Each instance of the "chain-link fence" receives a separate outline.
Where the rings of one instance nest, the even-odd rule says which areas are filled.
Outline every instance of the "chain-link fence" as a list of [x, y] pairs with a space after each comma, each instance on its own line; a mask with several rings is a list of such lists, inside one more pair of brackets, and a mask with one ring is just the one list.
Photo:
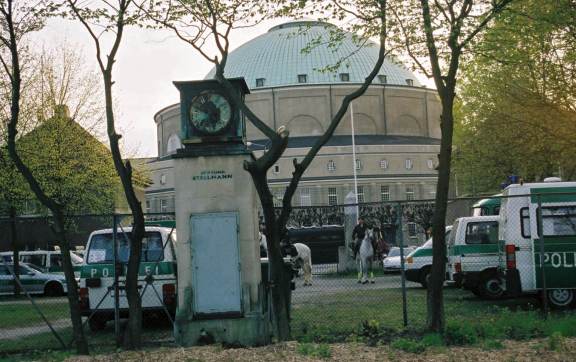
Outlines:
[[[432, 260], [432, 240], [424, 241], [430, 233], [434, 208], [432, 201], [408, 201], [325, 207], [302, 207], [294, 210], [288, 234], [290, 241], [304, 243], [310, 247], [312, 258], [312, 286], [300, 275], [292, 297], [293, 318], [292, 325], [294, 337], [305, 340], [343, 340], [362, 333], [372, 324], [387, 329], [394, 335], [405, 328], [424, 332], [427, 322], [427, 286], [430, 280]], [[502, 305], [507, 311], [539, 308], [546, 316], [550, 308], [563, 309], [576, 305], [576, 202], [576, 189], [539, 185], [511, 187], [505, 194], [482, 199], [470, 198], [449, 201], [446, 223], [447, 255], [444, 300], [447, 321], [465, 320], [469, 323], [492, 316]], [[371, 251], [365, 238], [356, 253], [352, 249], [355, 241], [352, 237], [356, 216], [361, 215], [375, 233]], [[363, 275], [362, 250], [364, 246], [375, 255]], [[381, 249], [379, 241], [389, 246]], [[329, 244], [331, 251], [322, 250]]]
[[[432, 200], [294, 208], [288, 224], [288, 238], [293, 245], [302, 244], [293, 258], [301, 270], [292, 293], [292, 331], [295, 338], [302, 340], [343, 340], [374, 323], [392, 331], [424, 330], [427, 314], [426, 297], [432, 261], [432, 241], [428, 241], [434, 208]], [[563, 189], [545, 186], [509, 188], [503, 196], [494, 196], [478, 202], [478, 198], [450, 200], [448, 211], [446, 235], [447, 245], [445, 307], [447, 320], [478, 318], [490, 314], [494, 305], [538, 305], [546, 312], [550, 307], [563, 308], [574, 306], [576, 298], [576, 189]], [[5, 252], [0, 261], [0, 352], [35, 349], [54, 349], [72, 345], [71, 327], [65, 284], [60, 273], [61, 255], [54, 247], [58, 241], [51, 228], [49, 217], [0, 219], [0, 249]], [[91, 345], [114, 346], [118, 343], [128, 312], [124, 286], [125, 264], [129, 251], [131, 217], [127, 215], [69, 217], [67, 239], [75, 248], [73, 260], [84, 260], [76, 271], [85, 330]], [[173, 321], [177, 289], [173, 214], [147, 214], [147, 228], [140, 272], [140, 293], [145, 314], [143, 334], [146, 343], [173, 342]], [[14, 280], [14, 245], [18, 246], [20, 284]], [[369, 226], [363, 233], [353, 232], [359, 214]]]
[[[18, 217], [0, 219], [0, 311], [0, 352], [5, 353], [30, 350], [68, 348], [73, 345], [72, 326], [67, 295], [68, 287], [64, 276], [59, 237], [54, 233], [51, 217]], [[87, 340], [91, 346], [115, 346], [121, 344], [123, 331], [128, 313], [125, 282], [130, 245], [132, 215], [110, 215], [87, 215], [66, 217], [66, 239], [71, 247], [71, 258], [78, 287], [79, 299], [83, 325]], [[142, 334], [144, 343], [173, 342], [172, 326], [176, 305], [176, 255], [172, 241], [176, 239], [173, 213], [146, 214], [146, 231], [143, 241], [138, 287], [142, 305], [144, 327]]]

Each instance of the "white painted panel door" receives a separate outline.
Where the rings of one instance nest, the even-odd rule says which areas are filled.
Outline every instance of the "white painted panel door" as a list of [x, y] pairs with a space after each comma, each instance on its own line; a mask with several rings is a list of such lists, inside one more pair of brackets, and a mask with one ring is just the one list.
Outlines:
[[241, 313], [241, 286], [240, 265], [238, 241], [237, 213], [233, 212], [215, 213], [191, 216], [192, 273], [194, 302], [194, 315], [205, 315], [227, 313]]

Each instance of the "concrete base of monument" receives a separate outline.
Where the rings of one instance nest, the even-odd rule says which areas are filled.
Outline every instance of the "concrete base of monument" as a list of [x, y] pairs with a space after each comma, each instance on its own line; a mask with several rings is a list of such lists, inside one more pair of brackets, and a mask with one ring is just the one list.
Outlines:
[[253, 315], [247, 314], [240, 318], [184, 321], [175, 321], [175, 339], [177, 344], [184, 347], [217, 343], [222, 343], [237, 346], [257, 346], [266, 345], [271, 343], [268, 315], [263, 313], [254, 313]]
[[[243, 308], [246, 312], [214, 315], [194, 315], [191, 310], [191, 303], [184, 303], [188, 308], [178, 308], [174, 324], [174, 334], [176, 343], [184, 347], [217, 343], [222, 343], [235, 346], [258, 346], [270, 344], [272, 339], [270, 320], [267, 308], [262, 302], [253, 303], [249, 302], [249, 293], [244, 293], [245, 301]], [[186, 288], [184, 301], [191, 301], [190, 289]], [[260, 289], [258, 301], [266, 300], [263, 294], [263, 288]]]

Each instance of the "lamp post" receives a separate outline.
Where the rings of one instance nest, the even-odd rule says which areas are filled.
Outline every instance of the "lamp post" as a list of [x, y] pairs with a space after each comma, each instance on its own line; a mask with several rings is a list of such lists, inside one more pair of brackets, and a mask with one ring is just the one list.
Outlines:
[[351, 128], [352, 146], [353, 168], [354, 189], [354, 193], [356, 206], [356, 222], [358, 222], [359, 215], [358, 196], [358, 191], [356, 165], [356, 153], [355, 140], [354, 117], [353, 104], [351, 101], [350, 105], [351, 121]]

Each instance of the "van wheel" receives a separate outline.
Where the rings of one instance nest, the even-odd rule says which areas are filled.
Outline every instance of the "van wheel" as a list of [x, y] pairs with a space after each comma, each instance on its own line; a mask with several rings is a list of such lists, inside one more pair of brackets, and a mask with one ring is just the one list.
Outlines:
[[489, 274], [481, 279], [479, 287], [479, 294], [483, 297], [487, 299], [494, 300], [502, 298], [505, 292], [502, 281], [497, 275], [493, 274]]
[[94, 316], [90, 318], [88, 322], [90, 330], [93, 332], [96, 332], [104, 330], [106, 326], [107, 320], [104, 319], [100, 317]]
[[428, 283], [429, 285], [430, 275], [430, 268], [428, 267], [424, 268], [423, 268], [420, 273], [420, 283], [424, 289], [427, 289]]
[[575, 294], [574, 290], [568, 289], [554, 289], [549, 291], [548, 292], [548, 299], [552, 306], [560, 309], [569, 307], [573, 303], [575, 298]]
[[65, 293], [61, 284], [57, 282], [50, 282], [45, 286], [44, 291], [44, 295], [48, 297], [52, 297], [61, 296]]

